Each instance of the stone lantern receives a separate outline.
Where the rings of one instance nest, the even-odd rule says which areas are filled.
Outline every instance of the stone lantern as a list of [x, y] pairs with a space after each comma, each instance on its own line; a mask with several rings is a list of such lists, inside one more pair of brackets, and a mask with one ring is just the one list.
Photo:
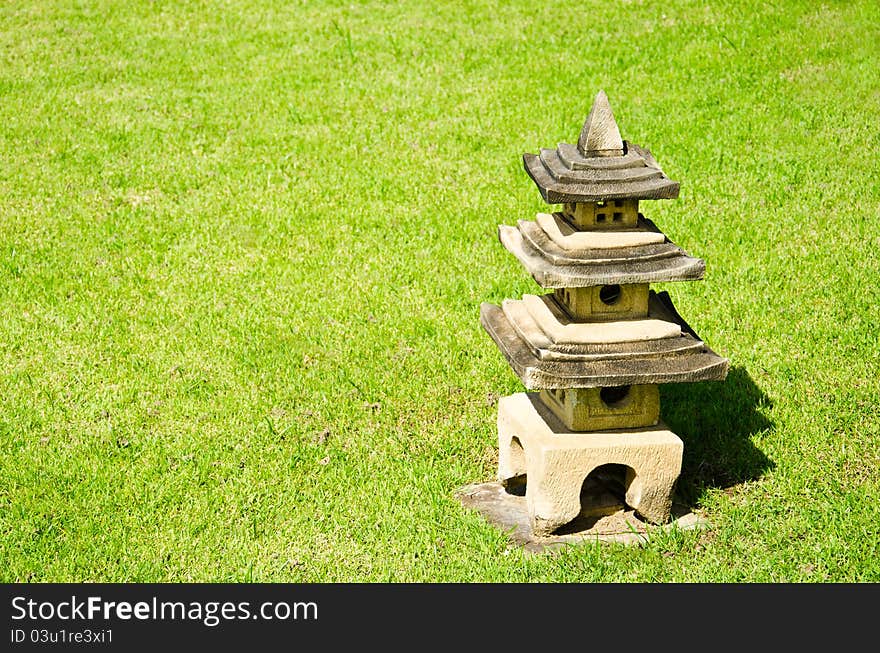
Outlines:
[[650, 283], [701, 280], [706, 265], [671, 242], [653, 223], [639, 212], [641, 200], [676, 199], [680, 184], [667, 178], [648, 150], [622, 140], [605, 92], [599, 91], [576, 145], [566, 144], [523, 157], [525, 168], [548, 204], [562, 205], [556, 212], [538, 214], [536, 220], [499, 227], [499, 239], [547, 293], [481, 305], [481, 322], [528, 391], [501, 398], [498, 405], [499, 479], [506, 484], [525, 479], [527, 507], [533, 535], [549, 535], [579, 515], [581, 487], [591, 471], [608, 464], [623, 466], [626, 504], [651, 523], [669, 521], [674, 487], [681, 470], [683, 442], [660, 421], [659, 384], [725, 379], [730, 361], [713, 353], [677, 313], [667, 293], [650, 290]]

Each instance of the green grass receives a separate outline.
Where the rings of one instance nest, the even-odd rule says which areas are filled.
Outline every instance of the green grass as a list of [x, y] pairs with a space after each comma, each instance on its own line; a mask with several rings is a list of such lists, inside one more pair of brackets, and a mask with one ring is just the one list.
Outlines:
[[[6, 2], [0, 17], [0, 579], [14, 581], [880, 581], [880, 379], [880, 260], [880, 66], [880, 11], [875, 2], [684, 2], [250, 3], [226, 2]], [[712, 521], [709, 532], [658, 534], [642, 547], [589, 546], [529, 557], [453, 498], [457, 487], [495, 475], [495, 398], [522, 388], [478, 322], [478, 305], [539, 289], [496, 239], [496, 225], [530, 218], [545, 205], [521, 166], [521, 153], [575, 139], [597, 90], [608, 92], [624, 138], [650, 148], [668, 175], [683, 185], [678, 201], [644, 202], [641, 209], [675, 241], [708, 263], [704, 282], [662, 285], [704, 339], [733, 363], [727, 382], [663, 387], [662, 413], [686, 442], [680, 493]]]

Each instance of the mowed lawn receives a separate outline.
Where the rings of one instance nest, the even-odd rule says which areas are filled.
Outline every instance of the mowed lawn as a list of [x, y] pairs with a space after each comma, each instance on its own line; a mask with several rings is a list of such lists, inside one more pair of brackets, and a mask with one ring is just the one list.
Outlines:
[[[880, 7], [874, 2], [468, 2], [262, 3], [228, 2], [19, 2], [0, 6], [0, 579], [7, 581], [880, 581], [880, 483], [880, 290]], [[727, 382], [662, 387], [661, 413], [686, 443], [678, 496], [710, 520], [705, 532], [655, 533], [644, 546], [591, 545], [529, 556], [455, 499], [456, 488], [495, 477], [497, 398], [523, 388], [478, 322], [479, 305], [541, 290], [496, 240], [497, 225], [531, 218], [546, 206], [522, 167], [521, 154], [575, 141], [597, 90], [607, 91], [624, 139], [649, 147], [669, 176], [681, 182], [680, 199], [642, 203], [642, 212], [708, 268], [701, 282], [661, 285], [709, 346], [732, 361]]]

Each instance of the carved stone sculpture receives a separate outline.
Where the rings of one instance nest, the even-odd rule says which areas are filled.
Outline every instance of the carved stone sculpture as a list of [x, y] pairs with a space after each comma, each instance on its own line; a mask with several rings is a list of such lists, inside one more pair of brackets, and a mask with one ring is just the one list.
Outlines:
[[576, 145], [565, 144], [523, 157], [525, 168], [548, 204], [561, 204], [559, 211], [538, 214], [537, 219], [499, 228], [499, 240], [520, 262], [540, 286], [551, 292], [481, 306], [481, 322], [530, 393], [518, 393], [498, 401], [499, 479], [506, 483], [525, 476], [527, 505], [534, 535], [547, 535], [574, 519], [580, 511], [580, 491], [585, 478], [600, 465], [613, 464], [625, 466], [625, 501], [644, 518], [657, 524], [669, 520], [674, 487], [681, 468], [683, 442], [661, 422], [658, 384], [725, 379], [729, 362], [712, 352], [677, 313], [667, 293], [650, 291], [649, 283], [702, 279], [705, 262], [688, 255], [639, 212], [639, 200], [677, 198], [680, 184], [667, 178], [648, 150], [622, 140], [605, 92], [599, 91]]

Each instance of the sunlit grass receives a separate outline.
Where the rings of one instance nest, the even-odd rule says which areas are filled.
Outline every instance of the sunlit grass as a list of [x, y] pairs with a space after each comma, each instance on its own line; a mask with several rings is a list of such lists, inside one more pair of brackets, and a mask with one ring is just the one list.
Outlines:
[[[880, 350], [878, 346], [880, 41], [877, 3], [530, 2], [498, 3], [248, 3], [236, 2], [8, 3], [0, 9], [0, 556], [5, 581], [673, 581], [878, 580]], [[686, 442], [680, 494], [711, 520], [709, 532], [659, 534], [642, 548], [578, 547], [553, 556], [526, 556], [452, 496], [457, 488], [495, 475], [495, 398], [522, 388], [478, 323], [478, 305], [538, 289], [495, 238], [496, 225], [529, 218], [544, 205], [521, 166], [521, 154], [575, 139], [598, 89], [607, 91], [624, 138], [650, 148], [668, 175], [683, 185], [678, 201], [644, 202], [641, 209], [676, 242], [708, 263], [704, 282], [666, 285], [682, 314], [734, 368], [726, 383], [663, 387], [662, 414]]]

